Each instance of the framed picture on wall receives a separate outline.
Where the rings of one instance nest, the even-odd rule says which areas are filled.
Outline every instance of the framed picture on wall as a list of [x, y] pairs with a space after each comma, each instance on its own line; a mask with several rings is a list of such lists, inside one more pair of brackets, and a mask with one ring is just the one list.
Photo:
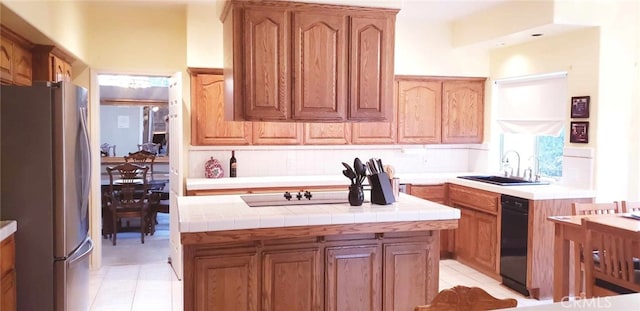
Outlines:
[[571, 125], [570, 140], [571, 143], [588, 143], [588, 134], [589, 122], [571, 122], [570, 125]]
[[590, 96], [581, 96], [577, 97], [572, 97], [571, 100], [571, 118], [588, 118], [589, 116], [589, 110]]

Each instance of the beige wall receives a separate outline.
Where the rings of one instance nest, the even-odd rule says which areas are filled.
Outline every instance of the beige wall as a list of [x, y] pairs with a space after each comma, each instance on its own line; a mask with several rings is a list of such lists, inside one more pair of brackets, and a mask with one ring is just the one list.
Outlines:
[[[2, 0], [1, 3], [7, 7], [42, 33], [79, 59], [85, 59], [87, 51], [87, 45], [85, 40], [86, 16], [84, 13], [84, 3], [76, 1], [38, 1]], [[29, 34], [21, 33], [20, 29], [16, 29], [21, 35], [28, 36]]]
[[[639, 97], [638, 90], [640, 86], [638, 65], [639, 61], [640, 29], [638, 22], [640, 18], [640, 8], [637, 1], [611, 1], [579, 10], [582, 20], [565, 6], [555, 14], [566, 13], [563, 19], [567, 21], [579, 20], [600, 26], [541, 39], [534, 42], [495, 50], [491, 54], [491, 75], [493, 79], [562, 71], [568, 71], [569, 96], [591, 96], [590, 118], [575, 121], [590, 121], [589, 145], [569, 143], [567, 134], [565, 145], [573, 147], [586, 147], [594, 149], [595, 165], [591, 185], [597, 192], [597, 201], [630, 200], [639, 200], [639, 181], [640, 165], [638, 161], [639, 147], [637, 134], [640, 129], [637, 121], [640, 116], [638, 107]], [[558, 108], [569, 110], [569, 97], [565, 106]], [[565, 131], [569, 131], [569, 119]]]

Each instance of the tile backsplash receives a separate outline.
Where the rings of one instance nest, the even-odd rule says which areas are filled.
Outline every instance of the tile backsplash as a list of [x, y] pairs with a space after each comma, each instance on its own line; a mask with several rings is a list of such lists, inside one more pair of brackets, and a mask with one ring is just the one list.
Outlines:
[[[469, 164], [470, 147], [466, 145], [406, 146], [393, 145], [395, 146], [316, 146], [292, 147], [288, 146], [250, 147], [235, 147], [238, 169], [238, 176], [252, 177], [261, 176], [325, 175], [340, 174], [344, 168], [340, 162], [345, 162], [352, 165], [354, 158], [358, 157], [363, 161], [373, 157], [380, 158], [384, 164], [392, 165], [397, 173], [457, 172], [464, 172], [472, 170]], [[225, 169], [225, 176], [228, 176], [229, 161], [232, 149], [212, 148], [208, 150], [198, 146], [198, 149], [191, 149], [188, 153], [188, 178], [204, 178], [204, 163], [212, 157], [219, 160]]]
[[[204, 164], [212, 157], [220, 161], [225, 171], [224, 177], [228, 177], [231, 149], [236, 150], [237, 166], [238, 177], [281, 176], [325, 175], [340, 174], [343, 169], [341, 161], [352, 165], [354, 157], [358, 157], [363, 161], [373, 157], [379, 158], [386, 164], [394, 166], [396, 173], [484, 172], [499, 171], [499, 156], [493, 156], [487, 145], [477, 145], [412, 145], [322, 146], [248, 146], [226, 147], [190, 147], [187, 158], [188, 178], [204, 178]], [[591, 189], [592, 185], [593, 171], [593, 157], [592, 150], [588, 148], [572, 148], [565, 148], [563, 159], [563, 177], [556, 182], [563, 185]], [[494, 162], [491, 157], [497, 157]]]

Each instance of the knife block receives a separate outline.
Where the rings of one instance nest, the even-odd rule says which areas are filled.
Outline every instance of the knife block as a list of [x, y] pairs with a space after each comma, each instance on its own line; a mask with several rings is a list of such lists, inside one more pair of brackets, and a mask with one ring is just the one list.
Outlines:
[[381, 173], [369, 175], [368, 177], [369, 183], [371, 186], [371, 202], [375, 204], [383, 205], [387, 205], [395, 202], [392, 188], [388, 174], [382, 171]]

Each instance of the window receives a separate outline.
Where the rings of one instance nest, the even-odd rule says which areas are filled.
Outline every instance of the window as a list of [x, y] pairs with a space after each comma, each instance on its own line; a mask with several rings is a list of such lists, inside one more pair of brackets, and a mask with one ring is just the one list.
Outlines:
[[[536, 165], [540, 165], [538, 169], [540, 176], [558, 178], [562, 176], [562, 158], [564, 143], [564, 130], [557, 136], [549, 136], [525, 134], [508, 134], [510, 133], [501, 134], [501, 150], [500, 155], [504, 155], [506, 151], [514, 150], [518, 152], [520, 156], [520, 176], [524, 176], [524, 171], [530, 167], [533, 171], [533, 175], [535, 175]], [[514, 169], [514, 174], [516, 174], [517, 164], [512, 162], [514, 158], [509, 157], [510, 164], [507, 164]], [[501, 157], [500, 168], [504, 167]], [[537, 156], [537, 164], [534, 156]]]

